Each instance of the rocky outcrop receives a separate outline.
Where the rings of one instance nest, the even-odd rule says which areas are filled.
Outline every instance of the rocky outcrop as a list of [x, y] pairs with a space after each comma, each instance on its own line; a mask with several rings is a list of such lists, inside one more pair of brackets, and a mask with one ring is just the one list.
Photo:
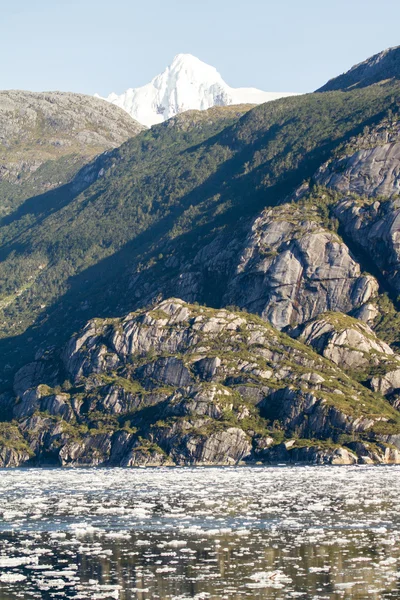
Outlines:
[[[290, 386], [272, 393], [261, 403], [260, 408], [261, 415], [270, 421], [278, 421], [286, 432], [294, 432], [301, 437], [307, 439], [317, 438], [324, 439], [332, 437], [337, 438], [339, 433], [362, 433], [373, 428], [375, 423], [381, 419], [377, 416], [365, 415], [351, 416], [340, 408], [340, 396], [344, 394], [338, 388], [331, 393], [337, 396], [336, 403], [331, 401], [327, 398], [322, 398], [311, 392], [297, 391]], [[354, 395], [352, 400], [362, 402], [361, 398]]]
[[215, 305], [236, 306], [259, 315], [279, 329], [289, 330], [327, 311], [348, 312], [365, 309], [378, 294], [378, 283], [375, 277], [364, 272], [355, 257], [341, 237], [334, 230], [335, 224], [326, 211], [327, 200], [322, 199], [319, 206], [310, 199], [300, 200], [295, 193], [290, 202], [263, 210], [257, 218], [238, 227], [234, 236], [229, 237], [223, 232], [217, 235], [189, 261], [170, 246], [164, 250], [172, 256], [165, 261], [163, 270], [146, 269], [134, 274], [130, 284], [134, 296], [139, 304], [146, 304], [158, 296], [161, 289], [162, 294], [177, 293], [186, 300], [191, 302], [211, 296]]
[[375, 443], [365, 442], [359, 441], [349, 442], [346, 447], [314, 443], [314, 445], [305, 445], [294, 439], [272, 447], [264, 452], [263, 456], [264, 462], [277, 463], [275, 462], [288, 463], [307, 463], [323, 465], [384, 464], [400, 464], [400, 452], [396, 447], [381, 442]]
[[30, 417], [36, 412], [45, 412], [50, 415], [59, 417], [68, 421], [74, 416], [74, 412], [71, 406], [69, 394], [54, 394], [47, 386], [39, 385], [38, 387], [27, 390], [19, 401], [15, 405], [13, 409], [13, 416], [17, 419], [24, 417]]
[[386, 373], [372, 377], [371, 382], [371, 388], [375, 391], [379, 392], [384, 395], [390, 395], [396, 392], [400, 392], [400, 368], [397, 368], [393, 365], [391, 369], [386, 372]]
[[358, 463], [358, 456], [347, 448], [339, 447], [319, 446], [318, 444], [306, 446], [299, 446], [296, 440], [290, 440], [286, 442], [275, 446], [267, 450], [263, 456], [264, 461], [268, 463], [308, 463], [320, 465], [351, 465]]
[[27, 463], [31, 458], [33, 454], [19, 427], [14, 423], [8, 423], [0, 422], [0, 468], [11, 468], [18, 467]]
[[[289, 460], [339, 464], [353, 462], [352, 454], [346, 449], [338, 450], [337, 443], [343, 435], [372, 442], [386, 431], [394, 447], [393, 436], [398, 429], [400, 446], [400, 414], [386, 401], [351, 379], [331, 360], [321, 357], [304, 344], [287, 336], [259, 318], [246, 313], [212, 309], [187, 303], [175, 298], [160, 302], [151, 309], [132, 313], [121, 319], [92, 320], [69, 341], [60, 357], [63, 363], [55, 369], [68, 378], [61, 387], [52, 388], [44, 383], [37, 385], [37, 375], [48, 371], [40, 363], [31, 365], [16, 376], [16, 391], [23, 391], [11, 408], [21, 436], [39, 464], [60, 464], [64, 466], [110, 465], [129, 466], [148, 466], [178, 464], [235, 464], [245, 461], [282, 461], [282, 436], [295, 436], [303, 442]], [[321, 335], [336, 335], [326, 316], [325, 325], [315, 323], [306, 326], [305, 340], [321, 351]], [[348, 318], [354, 330], [364, 333], [371, 349], [391, 352], [390, 348], [373, 337], [367, 325]], [[56, 355], [44, 357], [45, 363], [56, 364]], [[322, 447], [306, 440], [325, 440]], [[341, 349], [337, 335], [335, 341], [337, 348]], [[25, 390], [28, 382], [36, 384]], [[318, 451], [304, 449], [318, 446]]]
[[386, 363], [388, 367], [400, 365], [400, 360], [389, 345], [379, 339], [370, 327], [361, 321], [340, 313], [326, 313], [306, 324], [302, 331], [299, 339], [312, 347], [318, 352], [344, 369], [361, 370]]
[[97, 466], [107, 463], [111, 452], [111, 433], [99, 433], [96, 435], [84, 437], [82, 440], [70, 440], [60, 449], [59, 458], [61, 466]]
[[318, 183], [344, 194], [352, 193], [362, 196], [373, 197], [382, 196], [388, 198], [398, 194], [400, 190], [400, 143], [396, 142], [376, 146], [371, 148], [361, 149], [350, 156], [345, 156], [323, 167], [317, 175], [316, 179]]
[[400, 451], [393, 445], [382, 442], [371, 443], [369, 442], [356, 441], [348, 443], [348, 446], [352, 451], [358, 455], [358, 462], [366, 464], [380, 463], [387, 464], [400, 464]]
[[30, 453], [26, 450], [22, 449], [8, 448], [0, 446], [0, 468], [15, 468], [20, 466], [28, 462], [31, 457]]
[[384, 395], [390, 395], [400, 389], [400, 358], [389, 345], [379, 339], [367, 324], [346, 315], [338, 313], [327, 313], [308, 323], [303, 329], [299, 339], [336, 364], [342, 369], [368, 381], [371, 388]]
[[298, 207], [287, 204], [280, 207], [265, 210], [255, 221], [246, 242], [234, 276], [224, 297], [224, 303], [237, 305], [259, 314], [279, 329], [296, 326], [328, 310], [347, 312], [366, 303], [377, 293], [378, 286], [374, 277], [362, 275], [360, 267], [343, 242], [335, 233], [323, 227], [317, 210], [312, 207]]
[[[250, 459], [252, 447], [251, 438], [241, 429], [237, 427], [229, 427], [224, 430], [207, 433], [207, 427], [211, 422], [206, 420], [194, 420], [193, 423], [182, 422], [177, 424], [167, 431], [163, 431], [156, 436], [158, 443], [167, 450], [173, 460], [177, 464], [199, 464], [204, 465], [217, 464], [224, 465], [235, 464], [246, 459]], [[204, 428], [203, 434], [199, 432]]]
[[334, 190], [339, 196], [332, 210], [340, 222], [343, 232], [356, 248], [360, 248], [369, 258], [373, 266], [377, 267], [384, 278], [398, 293], [400, 289], [400, 279], [398, 271], [400, 256], [398, 234], [400, 214], [400, 204], [398, 198], [400, 190], [400, 125], [398, 120], [391, 121], [386, 118], [376, 127], [360, 136], [351, 140], [336, 156], [321, 167], [315, 176], [315, 180], [318, 184]]
[[351, 237], [354, 243], [361, 247], [370, 258], [373, 264], [377, 266], [389, 285], [398, 293], [400, 289], [399, 263], [400, 259], [400, 252], [398, 234], [400, 215], [400, 205], [397, 199], [372, 202], [364, 199], [350, 199], [346, 198], [335, 206], [335, 213], [341, 224], [347, 236]]
[[120, 467], [149, 467], [170, 466], [174, 466], [175, 463], [164, 453], [159, 449], [153, 450], [147, 446], [142, 448], [138, 443], [138, 447], [129, 452], [122, 460], [120, 463]]

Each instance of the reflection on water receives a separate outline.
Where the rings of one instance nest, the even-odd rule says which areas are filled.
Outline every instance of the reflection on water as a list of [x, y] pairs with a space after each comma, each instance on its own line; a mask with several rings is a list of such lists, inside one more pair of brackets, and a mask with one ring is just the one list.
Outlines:
[[238, 468], [71, 470], [21, 470], [0, 472], [0, 599], [59, 598], [94, 599], [113, 598], [122, 600], [185, 599], [299, 598], [328, 599], [348, 598], [361, 599], [400, 598], [400, 513], [397, 507], [400, 490], [400, 467], [317, 467], [253, 468]]

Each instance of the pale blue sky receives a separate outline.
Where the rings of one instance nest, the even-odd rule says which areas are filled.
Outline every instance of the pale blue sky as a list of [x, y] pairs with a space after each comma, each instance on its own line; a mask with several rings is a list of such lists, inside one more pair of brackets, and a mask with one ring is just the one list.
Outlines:
[[142, 85], [164, 69], [178, 52], [190, 53], [218, 68], [225, 80], [232, 86], [254, 86], [269, 91], [305, 92], [314, 90], [327, 80], [382, 49], [399, 44], [400, 0], [394, 0], [78, 0], [0, 0], [0, 54], [2, 58], [0, 89], [58, 90], [106, 94], [112, 91], [120, 93], [127, 88]]

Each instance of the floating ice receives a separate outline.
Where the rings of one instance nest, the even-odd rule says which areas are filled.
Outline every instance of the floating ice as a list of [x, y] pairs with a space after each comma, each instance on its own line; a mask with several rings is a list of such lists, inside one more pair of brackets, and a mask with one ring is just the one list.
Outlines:
[[10, 557], [0, 556], [0, 568], [12, 567], [16, 567], [24, 565], [28, 565], [32, 563], [38, 562], [38, 557], [35, 556], [31, 557]]
[[90, 600], [119, 597], [128, 600], [227, 598], [327, 598], [326, 582], [330, 581], [336, 597], [368, 597], [372, 589], [378, 598], [397, 599], [400, 574], [400, 514], [397, 508], [400, 491], [400, 467], [358, 467], [234, 468], [128, 470], [110, 469], [3, 471], [0, 480], [0, 513], [13, 518], [0, 520], [0, 597], [31, 598], [52, 597]]
[[20, 582], [26, 580], [26, 576], [20, 573], [4, 573], [0, 575], [0, 582], [5, 583], [13, 583]]

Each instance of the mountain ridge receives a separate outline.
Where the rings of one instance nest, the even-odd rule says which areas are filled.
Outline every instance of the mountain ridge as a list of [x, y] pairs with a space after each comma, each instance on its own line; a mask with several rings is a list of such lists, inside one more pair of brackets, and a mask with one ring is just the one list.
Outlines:
[[341, 90], [343, 91], [367, 86], [393, 79], [400, 79], [400, 46], [388, 48], [357, 64], [344, 73], [331, 79], [323, 86], [315, 91], [320, 92], [337, 91]]

